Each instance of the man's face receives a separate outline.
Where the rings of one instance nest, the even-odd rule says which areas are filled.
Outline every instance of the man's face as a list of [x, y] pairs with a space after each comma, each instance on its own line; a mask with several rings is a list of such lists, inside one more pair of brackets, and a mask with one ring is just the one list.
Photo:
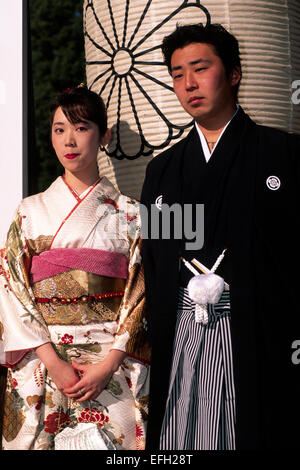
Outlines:
[[234, 90], [234, 85], [238, 83], [240, 79], [240, 71], [236, 69], [227, 77], [222, 60], [216, 54], [213, 46], [205, 43], [191, 43], [185, 47], [175, 50], [171, 58], [171, 70], [173, 81], [174, 90], [180, 103], [187, 112], [200, 124], [211, 123], [222, 120], [222, 116], [226, 116], [229, 109], [235, 107]]

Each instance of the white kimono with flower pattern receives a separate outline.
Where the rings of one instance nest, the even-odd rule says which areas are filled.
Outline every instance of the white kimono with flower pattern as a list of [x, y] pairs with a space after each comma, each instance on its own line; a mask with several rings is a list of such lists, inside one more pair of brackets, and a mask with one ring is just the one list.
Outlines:
[[[139, 249], [140, 237], [139, 207], [137, 202], [119, 193], [105, 177], [81, 199], [77, 198], [60, 176], [45, 192], [27, 198], [22, 201], [8, 233], [6, 245], [1, 252], [0, 277], [0, 343], [5, 354], [8, 373], [3, 431], [3, 449], [53, 449], [55, 436], [64, 428], [83, 422], [95, 422], [117, 449], [144, 449], [148, 393], [148, 366], [150, 354], [145, 331], [143, 274]], [[68, 399], [58, 390], [35, 352], [35, 348], [50, 341], [60, 357], [69, 362], [73, 359], [82, 363], [101, 362], [112, 348], [126, 351], [128, 355], [103, 392], [94, 400], [81, 403]], [[128, 266], [127, 278], [115, 278], [107, 274], [108, 266], [102, 271], [90, 272], [77, 266], [62, 267], [54, 274], [34, 281], [33, 270], [34, 260], [42, 260], [44, 256], [63, 253], [64, 258], [70, 252], [123, 257]]]

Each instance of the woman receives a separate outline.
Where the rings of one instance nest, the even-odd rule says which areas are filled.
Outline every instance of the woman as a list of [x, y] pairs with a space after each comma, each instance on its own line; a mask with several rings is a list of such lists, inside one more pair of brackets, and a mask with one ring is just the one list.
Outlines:
[[99, 147], [107, 144], [110, 138], [104, 105], [100, 96], [82, 87], [63, 92], [51, 105], [51, 131], [53, 148], [65, 171], [45, 192], [25, 198], [21, 203], [8, 233], [5, 249], [1, 250], [0, 281], [0, 302], [1, 328], [8, 372], [2, 445], [4, 449], [143, 449], [148, 388], [148, 369], [149, 351], [145, 338], [143, 275], [139, 250], [140, 224], [137, 202], [119, 193], [107, 179], [98, 175], [97, 156]]

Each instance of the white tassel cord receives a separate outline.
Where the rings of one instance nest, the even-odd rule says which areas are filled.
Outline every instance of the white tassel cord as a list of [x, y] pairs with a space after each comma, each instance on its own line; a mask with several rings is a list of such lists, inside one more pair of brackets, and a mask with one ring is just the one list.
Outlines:
[[187, 287], [190, 298], [196, 303], [195, 320], [198, 323], [208, 324], [208, 309], [207, 304], [215, 304], [220, 300], [225, 284], [224, 279], [214, 273], [220, 264], [224, 257], [226, 250], [225, 248], [221, 254], [217, 259], [211, 270], [209, 270], [195, 259], [192, 262], [206, 274], [199, 274], [191, 264], [183, 258], [181, 258], [185, 265], [194, 275], [189, 282]]

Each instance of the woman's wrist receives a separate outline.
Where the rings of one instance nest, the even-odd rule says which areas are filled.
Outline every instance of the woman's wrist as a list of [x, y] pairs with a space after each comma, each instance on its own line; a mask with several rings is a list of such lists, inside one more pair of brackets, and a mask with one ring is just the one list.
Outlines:
[[111, 349], [108, 355], [104, 360], [114, 374], [117, 371], [124, 360], [127, 354], [123, 351], [115, 349]]
[[58, 366], [61, 361], [61, 360], [55, 351], [51, 343], [49, 342], [37, 347], [35, 350], [36, 353], [39, 358], [43, 363], [48, 370], [54, 367]]

